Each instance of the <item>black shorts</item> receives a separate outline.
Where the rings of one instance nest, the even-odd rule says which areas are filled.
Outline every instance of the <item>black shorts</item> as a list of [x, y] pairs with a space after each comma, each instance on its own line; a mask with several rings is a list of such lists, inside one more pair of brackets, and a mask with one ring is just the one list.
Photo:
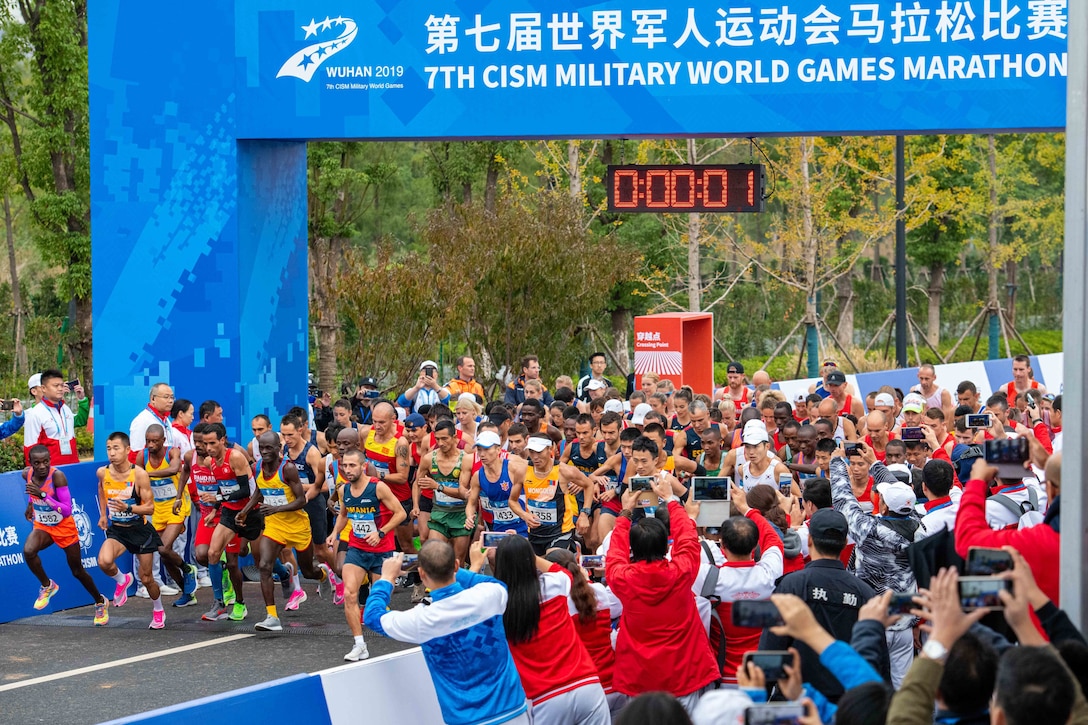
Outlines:
[[328, 493], [321, 493], [312, 500], [306, 503], [303, 508], [309, 519], [312, 538], [314, 542], [326, 542], [329, 533], [328, 524]]
[[530, 543], [536, 555], [542, 557], [546, 555], [547, 551], [553, 548], [565, 549], [574, 553], [576, 549], [574, 537], [574, 532], [570, 531], [548, 540], [535, 540], [530, 539]]
[[264, 528], [264, 519], [258, 510], [251, 510], [245, 518], [244, 525], [239, 525], [236, 520], [237, 510], [221, 507], [220, 524], [234, 532], [240, 538], [255, 542], [260, 536]]
[[[399, 502], [401, 504], [405, 513], [406, 518], [404, 522], [402, 522], [401, 526], [411, 525], [413, 520], [412, 515], [412, 511], [414, 506], [411, 498]], [[422, 503], [422, 496], [421, 498], [421, 505]]]
[[139, 524], [129, 525], [121, 525], [111, 524], [107, 530], [106, 537], [120, 542], [129, 553], [136, 555], [155, 553], [162, 544], [159, 534], [149, 522]]
[[431, 513], [433, 509], [433, 499], [420, 495], [419, 512]]

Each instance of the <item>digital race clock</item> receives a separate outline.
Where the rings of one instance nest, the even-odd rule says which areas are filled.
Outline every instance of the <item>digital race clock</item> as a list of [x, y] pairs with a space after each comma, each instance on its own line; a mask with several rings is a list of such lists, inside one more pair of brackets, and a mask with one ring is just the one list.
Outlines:
[[673, 213], [696, 212], [762, 212], [764, 208], [764, 167], [760, 164], [732, 164], [728, 165], [637, 165], [609, 166], [607, 173], [607, 210], [614, 212], [669, 212]]

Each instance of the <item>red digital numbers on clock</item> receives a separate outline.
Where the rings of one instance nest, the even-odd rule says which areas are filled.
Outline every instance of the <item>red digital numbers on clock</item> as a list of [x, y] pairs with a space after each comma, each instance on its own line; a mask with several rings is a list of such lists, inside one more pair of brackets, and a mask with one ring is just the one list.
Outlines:
[[616, 212], [655, 212], [659, 213], [716, 212], [758, 212], [764, 209], [764, 171], [762, 165], [750, 164], [730, 165], [645, 165], [609, 166], [607, 184], [608, 194], [607, 209]]

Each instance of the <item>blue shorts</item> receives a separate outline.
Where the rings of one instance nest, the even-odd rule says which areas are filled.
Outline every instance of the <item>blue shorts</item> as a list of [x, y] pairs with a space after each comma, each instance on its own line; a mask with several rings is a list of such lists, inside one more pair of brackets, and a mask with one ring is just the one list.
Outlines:
[[369, 552], [353, 547], [349, 547], [344, 561], [344, 565], [350, 565], [358, 567], [368, 572], [377, 573], [380, 575], [384, 561], [392, 557], [395, 552], [392, 551], [379, 553]]

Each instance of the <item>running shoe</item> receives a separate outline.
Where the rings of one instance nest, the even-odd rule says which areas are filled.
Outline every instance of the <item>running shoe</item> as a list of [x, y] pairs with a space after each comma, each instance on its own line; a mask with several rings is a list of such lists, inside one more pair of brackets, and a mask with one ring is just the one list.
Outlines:
[[229, 619], [233, 621], [242, 621], [247, 617], [248, 613], [247, 606], [243, 603], [235, 602], [232, 610], [229, 615]]
[[302, 603], [307, 602], [308, 596], [302, 588], [296, 590], [290, 595], [284, 608], [289, 611], [297, 611]]
[[209, 611], [202, 615], [202, 620], [207, 621], [215, 621], [225, 619], [229, 616], [229, 611], [226, 605], [222, 602], [213, 602], [212, 608]]
[[268, 616], [266, 619], [260, 622], [255, 625], [255, 630], [269, 632], [278, 632], [283, 630], [279, 617]]
[[236, 600], [236, 593], [230, 579], [228, 570], [224, 566], [222, 574], [224, 601], [228, 606], [233, 605]]
[[197, 578], [198, 587], [203, 588], [211, 588], [211, 581], [209, 576], [205, 573]]
[[411, 594], [411, 601], [413, 604], [417, 604], [423, 601], [427, 593], [426, 585], [419, 583], [413, 586]]
[[344, 656], [344, 660], [353, 662], [367, 659], [369, 655], [367, 646], [364, 642], [363, 644], [356, 644], [350, 652]]
[[109, 620], [108, 608], [109, 604], [107, 600], [104, 598], [95, 604], [94, 625], [97, 626], [105, 626], [108, 624]]
[[198, 587], [197, 580], [197, 568], [192, 565], [187, 565], [184, 580], [184, 587], [182, 592], [184, 596], [195, 600], [194, 594]]
[[195, 593], [183, 593], [178, 599], [173, 602], [172, 606], [180, 608], [198, 604], [197, 598]]
[[149, 629], [161, 630], [165, 628], [165, 610], [160, 610], [158, 611], [154, 611], [153, 614]]
[[113, 603], [115, 607], [121, 607], [128, 601], [127, 589], [134, 583], [134, 577], [130, 572], [125, 575], [125, 582], [117, 584], [115, 590], [113, 598]]
[[159, 584], [160, 592], [160, 596], [173, 596], [182, 592], [175, 586], [168, 584]]
[[138, 585], [133, 595], [134, 597], [146, 599], [150, 599], [150, 596], [145, 586], [142, 584]]
[[39, 594], [33, 605], [35, 610], [40, 610], [45, 608], [49, 603], [52, 597], [59, 591], [59, 587], [54, 581], [50, 579], [49, 584], [40, 588]]
[[337, 579], [334, 584], [334, 592], [333, 601], [334, 605], [340, 606], [343, 605], [345, 597], [345, 587], [343, 581], [339, 579]]
[[281, 579], [281, 587], [284, 597], [288, 598], [292, 596], [294, 589], [293, 581], [294, 567], [290, 562], [286, 562], [282, 565], [288, 570], [288, 576]]

